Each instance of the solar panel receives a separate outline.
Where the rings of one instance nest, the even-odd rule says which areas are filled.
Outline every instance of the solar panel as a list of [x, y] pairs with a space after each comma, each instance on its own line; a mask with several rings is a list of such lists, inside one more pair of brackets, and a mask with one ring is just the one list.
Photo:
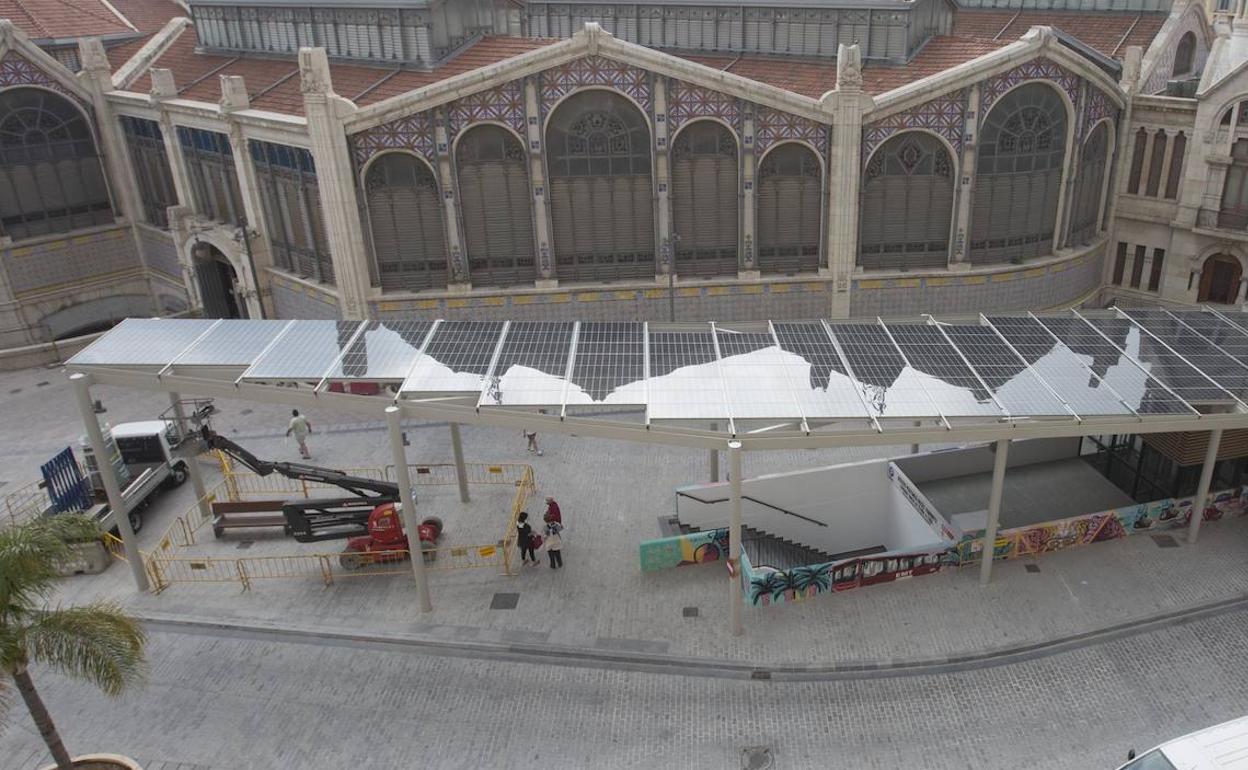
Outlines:
[[[1233, 356], [1242, 363], [1248, 363], [1248, 331], [1208, 311], [1180, 311], [1167, 311], [1185, 325], [1222, 350]], [[1132, 311], [1132, 317], [1136, 316], [1137, 311]]]
[[557, 406], [562, 404], [574, 325], [570, 322], [511, 322], [499, 350], [497, 359], [478, 405], [512, 405]]
[[1219, 315], [1230, 323], [1243, 329], [1248, 330], [1248, 314], [1242, 311], [1229, 310], [1225, 311], [1218, 311]]
[[434, 322], [423, 320], [392, 320], [388, 321], [368, 321], [355, 341], [332, 365], [326, 375], [328, 379], [389, 380], [404, 380], [416, 359]]
[[565, 400], [568, 405], [602, 403], [645, 405], [645, 326], [641, 323], [582, 322], [578, 330], [572, 374]]
[[848, 375], [831, 339], [820, 322], [776, 322], [773, 327], [781, 349], [792, 355], [783, 363], [798, 406], [807, 418], [867, 417], [867, 411], [853, 381]]
[[1154, 338], [1147, 334], [1131, 321], [1121, 318], [1092, 317], [1087, 319], [1084, 328], [1089, 326], [1105, 335], [1118, 347], [1137, 360], [1155, 377], [1188, 403], [1207, 402], [1224, 403], [1232, 400], [1230, 396], [1198, 370], [1186, 363]]
[[779, 347], [769, 331], [739, 331], [723, 328], [715, 328], [720, 357], [719, 369], [734, 419], [800, 419], [803, 415], [794, 397], [784, 365], [790, 359]]
[[219, 321], [212, 319], [151, 319], [129, 318], [119, 323], [114, 328], [66, 362], [71, 365], [131, 366], [151, 366], [164, 367]]
[[980, 381], [937, 327], [929, 324], [888, 324], [887, 329], [912, 368], [923, 375], [922, 382], [925, 391], [945, 416], [988, 417], [1002, 417], [1003, 412]]
[[948, 325], [941, 328], [966, 358], [975, 371], [1011, 415], [1042, 416], [1068, 416], [1069, 412], [1061, 401], [993, 329], [980, 325]]
[[709, 327], [688, 330], [650, 329], [649, 350], [649, 375], [647, 380], [648, 414], [651, 419], [676, 419], [707, 420], [722, 419], [728, 416], [713, 338]]
[[[1236, 360], [1174, 317], [1162, 310], [1138, 309], [1127, 313], [1131, 321], [1139, 325], [1175, 351], [1186, 361], [1232, 393], [1242, 394], [1248, 385], [1248, 370]], [[1170, 353], [1171, 358], [1177, 358], [1174, 353]]]
[[865, 402], [873, 415], [879, 418], [906, 418], [939, 417], [940, 413], [926, 394], [922, 377], [909, 368], [882, 326], [877, 324], [855, 323], [839, 323], [831, 325], [831, 330], [845, 356]]
[[[1110, 385], [1106, 383], [1089, 368], [1087, 360], [1056, 340], [1042, 324], [1029, 317], [993, 316], [987, 319], [991, 325], [1053, 390], [1082, 417], [1120, 415], [1140, 407], [1138, 396], [1129, 408]], [[1181, 403], [1154, 385], [1161, 395], [1169, 398], [1168, 402], [1160, 402], [1155, 406], [1169, 405], [1168, 413], [1179, 413], [1188, 411]], [[1147, 377], [1140, 370], [1134, 369], [1138, 387], [1130, 387], [1124, 396], [1134, 393], [1142, 394]], [[1125, 371], [1122, 376], [1131, 376], [1131, 371]]]
[[264, 350], [292, 321], [282, 320], [241, 320], [217, 325], [181, 354], [175, 362], [175, 366], [224, 366], [228, 367], [249, 366]]
[[362, 321], [306, 320], [293, 322], [243, 374], [241, 379], [250, 380], [299, 381], [319, 381], [342, 352], [347, 349], [362, 325]]
[[433, 332], [400, 389], [403, 394], [478, 393], [484, 389], [484, 382], [504, 326], [502, 322], [443, 321]]
[[1151, 372], [1152, 366], [1137, 366], [1128, 353], [1140, 352], [1142, 332], [1129, 324], [1120, 324], [1115, 334], [1126, 346], [1126, 352], [1100, 335], [1097, 330], [1078, 318], [1070, 316], [1039, 318], [1044, 327], [1054, 334], [1061, 342], [1082, 358], [1087, 366], [1137, 412], [1143, 414], [1172, 413], [1191, 410], [1182, 407], [1183, 395], [1170, 393]]

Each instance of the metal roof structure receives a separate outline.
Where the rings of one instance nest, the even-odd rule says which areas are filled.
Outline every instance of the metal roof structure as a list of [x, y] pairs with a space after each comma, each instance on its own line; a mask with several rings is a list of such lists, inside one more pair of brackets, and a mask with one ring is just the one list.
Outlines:
[[951, 323], [933, 319], [706, 323], [398, 320], [394, 321], [127, 319], [67, 362], [68, 369], [90, 374], [98, 382], [176, 391], [288, 401], [317, 399], [359, 409], [376, 408], [379, 398], [336, 393], [351, 383], [374, 383], [410, 416], [509, 426], [557, 426], [558, 431], [713, 447], [731, 436], [764, 448], [909, 441], [916, 436], [942, 441], [983, 438], [1248, 427], [1248, 314], [1198, 310], [1139, 309], [983, 316]]

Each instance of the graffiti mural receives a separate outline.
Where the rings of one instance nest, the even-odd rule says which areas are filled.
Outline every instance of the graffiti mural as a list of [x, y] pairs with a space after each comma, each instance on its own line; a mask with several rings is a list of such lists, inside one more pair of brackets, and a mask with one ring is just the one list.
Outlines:
[[728, 552], [729, 533], [727, 528], [713, 530], [692, 532], [677, 536], [644, 541], [639, 546], [639, 557], [642, 572], [650, 572], [722, 560]]
[[836, 592], [938, 572], [944, 561], [944, 550], [922, 552], [886, 554], [804, 566], [781, 570], [763, 566], [753, 567], [744, 553], [741, 560], [745, 603], [754, 606], [767, 606], [787, 602], [798, 602], [826, 593]]

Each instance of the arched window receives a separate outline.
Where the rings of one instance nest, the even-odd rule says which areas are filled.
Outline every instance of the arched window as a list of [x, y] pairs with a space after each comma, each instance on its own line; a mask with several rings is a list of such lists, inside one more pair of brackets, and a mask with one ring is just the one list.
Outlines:
[[758, 206], [757, 236], [758, 266], [762, 272], [776, 273], [812, 272], [818, 270], [822, 203], [822, 172], [817, 156], [807, 147], [794, 141], [776, 147], [765, 155], [759, 169], [757, 190]]
[[546, 132], [550, 181], [550, 201], [555, 252], [559, 277], [567, 280], [602, 280], [651, 277], [655, 274], [650, 134], [644, 115], [622, 96], [609, 91], [591, 90], [575, 94], [560, 105], [552, 115]]
[[376, 159], [369, 168], [365, 178], [365, 189], [377, 277], [382, 288], [388, 290], [442, 288], [448, 284], [447, 252], [442, 208], [438, 187], [430, 167], [426, 162], [406, 153], [390, 152]]
[[1176, 77], [1189, 74], [1193, 71], [1196, 45], [1195, 32], [1189, 31], [1181, 37], [1177, 47], [1171, 76]]
[[1056, 89], [1044, 83], [1029, 83], [1015, 89], [998, 101], [987, 115], [980, 133], [973, 207], [971, 217], [970, 258], [973, 263], [1009, 262], [1052, 252], [1065, 151], [1067, 120], [1065, 105]]
[[739, 201], [737, 144], [732, 134], [721, 124], [707, 119], [688, 125], [677, 135], [672, 148], [672, 198], [676, 267], [678, 275], [736, 275], [738, 268], [738, 218]]
[[947, 265], [953, 205], [954, 180], [950, 155], [944, 144], [934, 136], [920, 132], [906, 132], [893, 137], [876, 150], [868, 164], [863, 182], [859, 237], [859, 264], [868, 268], [896, 269], [914, 267], [934, 267]]
[[89, 124], [85, 114], [66, 98], [39, 88], [13, 88], [0, 94], [0, 231], [15, 239], [69, 231], [78, 228], [111, 223], [114, 219], [105, 177]]
[[499, 126], [487, 124], [469, 129], [459, 140], [456, 150], [456, 168], [458, 176], [460, 209], [472, 283], [477, 286], [503, 286], [534, 282], [535, 270], [532, 209], [525, 150], [513, 134]]
[[1085, 141], [1082, 149], [1079, 172], [1075, 183], [1070, 215], [1070, 244], [1088, 244], [1098, 232], [1097, 224], [1102, 198], [1109, 146], [1109, 123], [1100, 122]]
[[1248, 139], [1239, 139], [1232, 147], [1231, 164], [1226, 173], [1218, 220], [1220, 227], [1232, 229], [1248, 229]]

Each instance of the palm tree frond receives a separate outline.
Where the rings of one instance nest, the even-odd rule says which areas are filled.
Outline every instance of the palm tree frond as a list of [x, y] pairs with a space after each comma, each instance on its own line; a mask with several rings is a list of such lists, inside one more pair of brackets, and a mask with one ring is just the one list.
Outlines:
[[117, 695], [129, 686], [141, 680], [146, 672], [144, 650], [147, 636], [138, 621], [126, 616], [118, 604], [111, 602], [96, 602], [87, 605], [53, 610], [35, 619], [26, 630], [26, 647], [32, 659], [70, 676], [90, 682], [109, 695]]

